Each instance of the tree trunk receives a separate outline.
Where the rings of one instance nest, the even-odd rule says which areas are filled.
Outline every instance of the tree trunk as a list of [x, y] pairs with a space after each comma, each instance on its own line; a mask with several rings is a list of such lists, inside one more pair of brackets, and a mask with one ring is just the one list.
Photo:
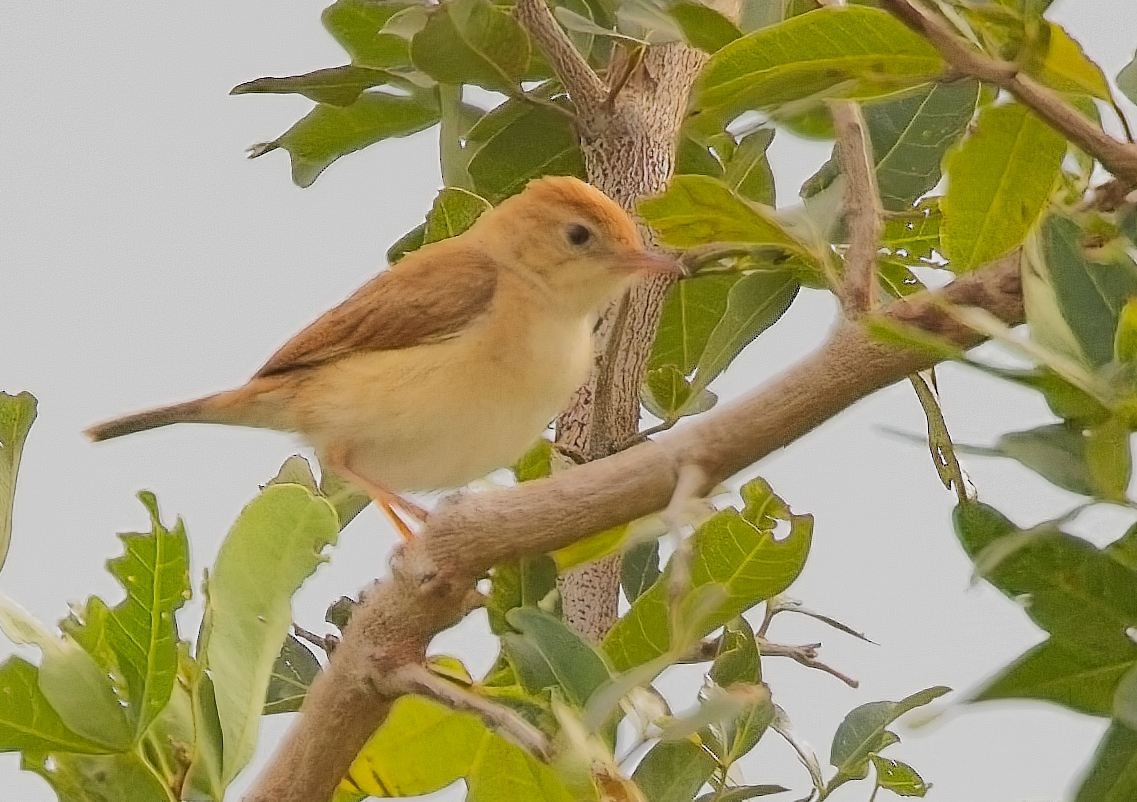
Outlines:
[[[633, 70], [612, 104], [582, 122], [581, 142], [589, 181], [631, 211], [637, 198], [663, 190], [674, 169], [679, 130], [686, 111], [690, 89], [707, 55], [682, 43], [648, 48], [641, 64]], [[638, 285], [608, 311], [599, 328], [597, 358], [591, 382], [579, 391], [573, 404], [557, 421], [557, 440], [593, 460], [610, 455], [628, 443], [638, 431], [641, 381], [671, 279], [655, 277]], [[564, 575], [560, 581], [565, 619], [575, 630], [595, 642], [601, 639], [616, 621], [621, 559], [617, 555], [585, 565]], [[614, 57], [610, 75], [627, 68], [626, 60]], [[736, 16], [737, 0], [729, 12]]]

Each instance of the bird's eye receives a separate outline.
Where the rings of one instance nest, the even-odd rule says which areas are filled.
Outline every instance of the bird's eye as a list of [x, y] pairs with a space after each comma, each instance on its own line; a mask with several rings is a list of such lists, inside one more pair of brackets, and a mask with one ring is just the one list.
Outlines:
[[566, 230], [566, 235], [569, 242], [575, 246], [581, 246], [587, 243], [592, 238], [592, 233], [586, 226], [578, 224], [570, 224]]

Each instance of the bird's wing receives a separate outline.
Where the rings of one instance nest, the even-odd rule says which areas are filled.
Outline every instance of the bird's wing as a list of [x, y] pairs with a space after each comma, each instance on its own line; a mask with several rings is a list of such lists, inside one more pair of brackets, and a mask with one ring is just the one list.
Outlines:
[[396, 266], [376, 276], [341, 304], [327, 312], [281, 347], [254, 376], [265, 377], [313, 366], [363, 351], [395, 350], [443, 340], [457, 335], [473, 321], [488, 310], [495, 292], [498, 268], [493, 259], [468, 249], [455, 248], [444, 254], [435, 248], [409, 255]]

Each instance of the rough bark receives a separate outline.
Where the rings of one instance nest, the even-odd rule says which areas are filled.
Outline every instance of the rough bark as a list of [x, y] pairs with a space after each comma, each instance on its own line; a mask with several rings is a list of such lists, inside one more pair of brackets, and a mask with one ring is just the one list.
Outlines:
[[[680, 43], [649, 48], [636, 67], [626, 53], [618, 53], [609, 71], [611, 81], [626, 73], [627, 77], [610, 98], [599, 104], [577, 103], [581, 111], [581, 140], [588, 180], [630, 211], [638, 198], [662, 191], [673, 172], [679, 132], [695, 77], [706, 61], [706, 54]], [[640, 415], [640, 384], [671, 280], [661, 276], [640, 284], [607, 314], [598, 331], [597, 363], [591, 382], [578, 393], [571, 407], [557, 421], [557, 441], [592, 460], [608, 456], [627, 444], [638, 431]], [[617, 555], [584, 566], [567, 574], [560, 582], [565, 620], [576, 630], [592, 640], [599, 640], [616, 621], [621, 557]], [[717, 8], [729, 16], [737, 16], [738, 0], [728, 0]]]

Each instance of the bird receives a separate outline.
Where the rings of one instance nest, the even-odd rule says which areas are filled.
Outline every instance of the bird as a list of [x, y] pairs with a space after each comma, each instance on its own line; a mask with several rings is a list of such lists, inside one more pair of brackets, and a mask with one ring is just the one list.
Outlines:
[[601, 313], [643, 274], [683, 274], [677, 260], [649, 248], [628, 212], [598, 189], [574, 177], [548, 176], [532, 180], [519, 192], [486, 211], [464, 233], [423, 246], [390, 266], [290, 339], [242, 387], [121, 417], [90, 427], [85, 433], [95, 442], [178, 423], [210, 423], [272, 429], [298, 434], [313, 448], [323, 467], [371, 497], [407, 541], [414, 533], [400, 513], [422, 524], [429, 513], [402, 493], [459, 488], [519, 459], [539, 438], [590, 375], [594, 359], [593, 331]]

